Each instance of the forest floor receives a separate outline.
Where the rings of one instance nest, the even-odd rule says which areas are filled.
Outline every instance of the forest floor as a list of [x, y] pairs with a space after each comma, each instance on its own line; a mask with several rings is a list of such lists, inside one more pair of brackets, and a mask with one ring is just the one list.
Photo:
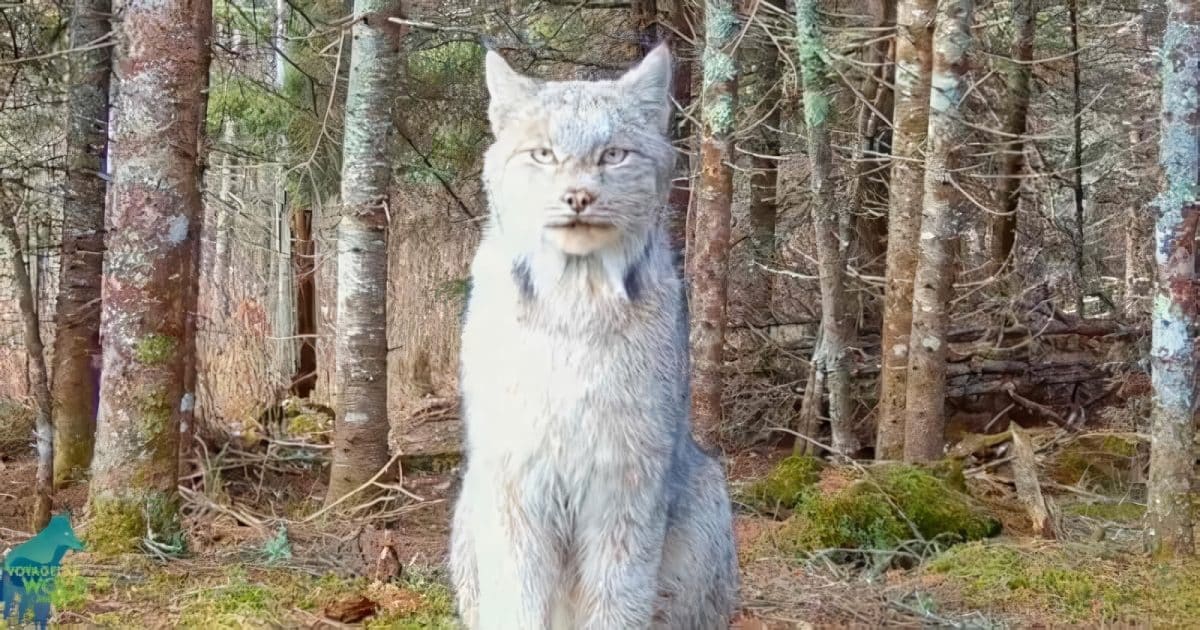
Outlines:
[[[822, 497], [844, 497], [865, 469], [857, 465], [825, 467], [806, 489], [810, 507], [789, 512], [751, 507], [750, 497], [790, 453], [781, 449], [747, 451], [730, 461], [731, 485], [739, 506], [735, 524], [742, 570], [742, 615], [735, 627], [747, 630], [814, 627], [1040, 627], [1105, 624], [1185, 626], [1200, 618], [1200, 563], [1159, 566], [1140, 554], [1140, 506], [1118, 495], [1130, 496], [1129, 471], [1101, 470], [1110, 451], [1135, 456], [1108, 437], [1092, 438], [1087, 450], [1068, 451], [1043, 466], [1049, 485], [1066, 491], [1055, 493], [1059, 540], [1035, 539], [999, 473], [966, 477], [974, 506], [1002, 525], [999, 536], [952, 546], [906, 541], [880, 545], [880, 549], [830, 548], [798, 552], [797, 540], [813, 540], [812, 523], [824, 518], [830, 504], [849, 510], [855, 505], [875, 515], [880, 502], [820, 501]], [[56, 624], [124, 628], [448, 628], [453, 627], [452, 599], [443, 570], [454, 476], [450, 470], [408, 473], [404, 485], [416, 497], [388, 513], [387, 519], [329, 519], [319, 513], [323, 487], [315, 465], [308, 474], [232, 458], [209, 471], [187, 496], [187, 550], [177, 558], [138, 553], [103, 559], [83, 551], [66, 558], [54, 596]], [[35, 468], [31, 459], [0, 459], [0, 551], [28, 538], [25, 507]], [[836, 540], [854, 541], [861, 531], [876, 537], [886, 526], [846, 511], [827, 519]], [[56, 509], [81, 514], [85, 498], [82, 487], [59, 492]], [[1073, 486], [1049, 480], [1064, 478], [1062, 459], [1086, 470]], [[86, 541], [87, 521], [75, 524]], [[810, 519], [797, 530], [797, 519]]]

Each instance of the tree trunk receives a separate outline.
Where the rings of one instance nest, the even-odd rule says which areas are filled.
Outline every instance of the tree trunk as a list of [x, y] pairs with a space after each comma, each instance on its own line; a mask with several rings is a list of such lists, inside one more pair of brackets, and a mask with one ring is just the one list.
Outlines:
[[200, 150], [209, 59], [211, 5], [205, 0], [126, 4], [114, 66], [120, 80], [113, 146], [113, 200], [102, 286], [102, 372], [96, 446], [90, 487], [91, 549], [104, 554], [132, 550], [145, 536], [172, 542], [179, 533], [177, 483], [180, 426], [191, 414], [192, 393], [186, 389], [193, 348], [189, 311], [195, 304], [196, 241], [201, 223]]
[[336, 368], [338, 384], [338, 404], [331, 474], [326, 503], [332, 503], [359, 487], [388, 463], [387, 368], [386, 304], [388, 280], [387, 232], [389, 220], [388, 195], [391, 171], [390, 158], [393, 106], [398, 94], [399, 27], [386, 21], [389, 16], [399, 16], [399, 5], [393, 0], [355, 0], [354, 13], [362, 17], [354, 24], [346, 108], [341, 188], [342, 214], [337, 233], [337, 313]]
[[1153, 317], [1151, 359], [1153, 399], [1146, 535], [1149, 550], [1159, 556], [1190, 555], [1194, 550], [1190, 493], [1194, 460], [1193, 449], [1196, 390], [1195, 328], [1198, 323], [1194, 265], [1197, 222], [1200, 217], [1200, 199], [1197, 192], [1200, 181], [1200, 101], [1195, 97], [1200, 88], [1200, 3], [1195, 0], [1171, 0], [1163, 42], [1160, 162], [1162, 173], [1161, 190], [1155, 202], [1156, 230], [1156, 281]]
[[692, 407], [696, 436], [701, 442], [711, 446], [715, 444], [722, 424], [724, 343], [727, 312], [727, 282], [731, 224], [733, 141], [736, 107], [737, 63], [732, 51], [735, 36], [739, 29], [737, 17], [730, 0], [705, 0], [705, 41], [701, 122], [700, 180], [695, 211], [694, 253], [690, 253], [692, 314], [691, 341], [693, 362]]
[[934, 36], [928, 131], [929, 142], [924, 175], [924, 202], [921, 220], [918, 259], [915, 273], [908, 375], [904, 457], [908, 461], [933, 461], [943, 456], [947, 370], [946, 366], [948, 306], [954, 273], [953, 242], [955, 236], [960, 197], [951, 181], [961, 161], [959, 155], [966, 137], [961, 100], [965, 97], [973, 10], [972, 0], [946, 0], [940, 4]]
[[1082, 147], [1082, 114], [1078, 30], [1078, 17], [1077, 0], [1067, 0], [1072, 68], [1072, 116], [1073, 124], [1071, 165], [1075, 231], [1072, 238], [1073, 243], [1076, 283], [1076, 315], [1081, 318], [1085, 317], [1085, 305], [1084, 298], [1087, 291], [1087, 284], [1085, 276], [1085, 253], [1086, 235], [1084, 211], [1084, 197]]
[[[887, 199], [886, 173], [881, 170], [888, 165], [882, 154], [887, 150], [881, 141], [891, 124], [893, 71], [888, 52], [893, 41], [881, 38], [866, 50], [864, 57], [868, 67], [860, 89], [862, 102], [857, 120], [858, 150], [854, 158], [855, 170], [851, 186], [849, 215], [856, 221], [857, 245], [862, 254], [861, 267], [870, 273], [877, 274], [882, 270], [882, 258], [886, 255], [887, 217], [872, 211], [873, 198]], [[875, 37], [882, 37], [882, 28], [895, 25], [896, 7], [894, 0], [871, 0], [868, 4], [872, 27], [881, 30], [870, 33]]]
[[915, 271], [923, 192], [923, 151], [928, 124], [933, 16], [937, 6], [936, 0], [902, 0], [898, 3], [895, 76], [895, 106], [893, 118], [893, 159], [891, 167], [884, 311], [882, 329], [882, 364], [876, 447], [876, 459], [898, 459], [903, 453], [905, 438], [906, 399], [909, 347], [913, 308], [913, 279]]
[[[821, 33], [816, 0], [797, 0], [795, 7], [798, 34], [799, 66], [801, 72], [810, 166], [810, 204], [815, 230], [821, 294], [821, 341], [813, 353], [810, 369], [827, 374], [824, 379], [829, 397], [829, 414], [833, 450], [844, 455], [851, 455], [861, 447], [851, 425], [853, 406], [850, 396], [849, 349], [855, 337], [855, 323], [845, 292], [845, 243], [839, 238], [844, 217], [834, 193], [835, 187], [833, 156], [830, 140], [830, 117], [833, 111], [829, 94], [829, 71], [826, 60], [829, 56]], [[814, 400], [809, 410], [820, 409], [819, 401]], [[810, 419], [801, 421], [808, 427], [814, 424]]]
[[315, 256], [313, 232], [313, 214], [310, 209], [296, 208], [292, 215], [292, 231], [295, 241], [293, 249], [293, 268], [295, 272], [296, 300], [296, 327], [299, 340], [299, 351], [297, 372], [293, 377], [292, 391], [298, 397], [307, 398], [315, 387], [317, 375], [316, 344], [317, 327], [316, 309]]
[[[73, 53], [70, 65], [68, 101], [66, 197], [63, 212], [63, 242], [60, 284], [57, 298], [53, 382], [55, 450], [54, 477], [56, 484], [82, 479], [87, 473], [92, 457], [100, 375], [99, 325], [106, 183], [104, 179], [108, 124], [109, 94], [112, 58], [108, 46]], [[77, 49], [106, 35], [110, 29], [109, 14], [111, 10], [109, 0], [75, 0], [70, 26], [70, 46]]]
[[1008, 69], [1008, 99], [1003, 127], [1003, 167], [1000, 188], [1001, 213], [991, 216], [991, 240], [990, 245], [992, 273], [1002, 273], [1011, 268], [1016, 234], [1021, 185], [1021, 176], [1024, 165], [1024, 152], [1032, 72], [1032, 62], [1036, 28], [1036, 13], [1032, 0], [1012, 0], [1011, 12], [1013, 25], [1013, 38], [1011, 53], [1013, 60]]
[[[1154, 143], [1143, 141], [1158, 134], [1158, 103], [1140, 101], [1131, 105], [1129, 147], [1135, 147], [1133, 161], [1140, 167], [1132, 173], [1130, 178], [1139, 194], [1134, 195], [1127, 207], [1123, 303], [1123, 316], [1132, 322], [1149, 316], [1150, 288], [1154, 274], [1148, 234], [1151, 230], [1152, 217], [1143, 209], [1152, 202], [1152, 194], [1143, 197], [1144, 186], [1136, 185], [1143, 181], [1158, 178]], [[1140, 19], [1137, 28], [1138, 46], [1142, 51], [1133, 80], [1140, 91], [1157, 94], [1161, 88], [1159, 84], [1160, 62], [1159, 51], [1166, 20], [1165, 0], [1141, 0], [1140, 5]]]
[[24, 343], [29, 363], [30, 390], [35, 404], [35, 427], [37, 454], [38, 455], [30, 526], [33, 532], [41, 531], [50, 520], [53, 493], [53, 471], [54, 449], [51, 415], [52, 403], [39, 320], [35, 305], [34, 293], [14, 218], [11, 214], [0, 213], [0, 231], [12, 256], [15, 288], [19, 307], [24, 326]]
[[632, 0], [631, 5], [633, 22], [636, 29], [637, 47], [641, 56], [646, 55], [659, 41], [657, 25], [657, 0]]
[[[277, 354], [277, 369], [282, 370], [282, 378], [289, 378], [298, 367], [297, 321], [298, 317], [295, 284], [296, 275], [293, 266], [292, 244], [294, 236], [291, 230], [293, 222], [289, 205], [287, 174], [289, 162], [289, 144], [285, 133], [278, 136], [278, 154], [275, 174], [272, 225], [273, 242], [271, 267], [274, 279], [273, 312], [272, 333], [277, 338], [273, 341]], [[272, 41], [274, 52], [274, 89], [283, 99], [286, 78], [289, 71], [284, 51], [286, 44], [288, 5], [286, 0], [276, 0]]]
[[[686, 118], [679, 115], [673, 128], [672, 141], [675, 146], [682, 149], [684, 157], [676, 169], [676, 177], [672, 184], [668, 200], [670, 209], [669, 230], [672, 242], [680, 253], [680, 260], [685, 259], [688, 240], [688, 221], [692, 198], [693, 149], [696, 131]], [[674, 29], [685, 35], [672, 43], [676, 65], [672, 78], [672, 97], [678, 107], [686, 109], [691, 104], [693, 95], [693, 72], [692, 51], [685, 38], [694, 36], [691, 26], [695, 17], [690, 0], [676, 0], [671, 4], [672, 8], [670, 19]]]
[[[773, 265], [775, 260], [776, 228], [778, 210], [778, 166], [780, 149], [781, 91], [779, 50], [774, 42], [768, 41], [754, 48], [742, 48], [752, 55], [757, 89], [756, 94], [769, 109], [755, 142], [749, 186], [750, 243], [752, 259], [762, 265]], [[751, 269], [742, 305], [743, 319], [758, 325], [767, 325], [774, 320], [772, 305], [774, 274], [761, 269]]]

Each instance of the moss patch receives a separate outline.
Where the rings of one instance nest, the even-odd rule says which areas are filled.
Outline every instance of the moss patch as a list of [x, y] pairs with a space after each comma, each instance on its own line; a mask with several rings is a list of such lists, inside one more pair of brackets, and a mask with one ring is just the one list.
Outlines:
[[328, 442], [329, 435], [333, 427], [333, 418], [320, 413], [301, 413], [290, 417], [286, 421], [286, 432], [289, 437], [295, 437], [314, 442]]
[[134, 357], [141, 363], [145, 365], [160, 365], [166, 363], [175, 355], [176, 347], [176, 340], [169, 336], [155, 333], [144, 337], [138, 341], [134, 348]]
[[783, 547], [794, 552], [809, 552], [826, 549], [895, 549], [906, 541], [917, 540], [944, 545], [979, 539], [997, 534], [1000, 527], [998, 521], [990, 517], [970, 498], [927, 470], [909, 465], [889, 465], [874, 469], [833, 491], [803, 493], [794, 514], [781, 532]]
[[138, 551], [145, 537], [151, 536], [157, 542], [182, 551], [183, 543], [178, 514], [178, 498], [154, 490], [141, 497], [93, 497], [89, 503], [89, 515], [88, 527], [84, 537], [87, 550], [103, 557]]
[[809, 456], [792, 455], [778, 463], [767, 476], [750, 484], [742, 491], [740, 498], [744, 503], [768, 512], [777, 513], [793, 509], [810, 495], [825, 465], [819, 459]]
[[100, 556], [109, 556], [136, 551], [145, 532], [145, 521], [140, 504], [134, 501], [112, 498], [92, 498], [89, 504], [89, 521], [84, 537], [87, 550]]
[[1030, 607], [1050, 611], [1064, 622], [1077, 623], [1085, 621], [1118, 621], [1133, 611], [1138, 597], [1136, 579], [1124, 579], [1114, 565], [1080, 553], [1067, 554], [1058, 548], [1027, 550], [1000, 544], [973, 543], [950, 549], [929, 564], [929, 571], [947, 576], [960, 586], [969, 605], [987, 608], [1004, 607]]
[[449, 588], [435, 576], [416, 573], [405, 581], [369, 583], [363, 578], [345, 578], [332, 574], [316, 576], [295, 568], [185, 561], [162, 564], [156, 562], [135, 566], [88, 565], [91, 572], [111, 570], [115, 577], [100, 588], [98, 579], [89, 577], [85, 599], [73, 595], [69, 608], [103, 627], [140, 627], [223, 628], [314, 627], [339, 602], [366, 598], [375, 603], [376, 615], [363, 621], [367, 628], [428, 629], [457, 628]]

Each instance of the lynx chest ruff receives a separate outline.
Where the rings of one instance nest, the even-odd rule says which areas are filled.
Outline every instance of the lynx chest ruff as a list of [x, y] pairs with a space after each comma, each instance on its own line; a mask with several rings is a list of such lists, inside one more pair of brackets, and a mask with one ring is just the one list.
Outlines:
[[[558, 468], [565, 474], [569, 468], [591, 473], [620, 453], [623, 460], [639, 455], [665, 457], [682, 420], [680, 381], [684, 358], [678, 350], [676, 323], [670, 315], [679, 298], [665, 293], [679, 288], [677, 283], [647, 287], [643, 276], [652, 270], [635, 266], [651, 264], [643, 258], [613, 284], [594, 261], [571, 261], [557, 282], [534, 294], [524, 275], [530, 273], [521, 262], [500, 263], [500, 273], [479, 272], [464, 327], [462, 353], [463, 405], [466, 410], [468, 450]], [[486, 251], [480, 257], [490, 266]]]

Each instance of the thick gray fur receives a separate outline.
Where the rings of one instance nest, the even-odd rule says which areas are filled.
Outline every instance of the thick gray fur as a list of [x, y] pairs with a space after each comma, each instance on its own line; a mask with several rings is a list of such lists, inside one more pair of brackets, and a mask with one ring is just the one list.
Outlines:
[[[461, 384], [466, 432], [466, 470], [453, 521], [450, 562], [460, 615], [468, 628], [513, 630], [572, 629], [609, 630], [654, 628], [696, 630], [727, 628], [736, 601], [737, 567], [726, 484], [722, 466], [698, 447], [689, 434], [688, 335], [682, 288], [661, 222], [675, 156], [665, 135], [669, 119], [670, 55], [662, 46], [617, 81], [540, 82], [515, 73], [496, 52], [487, 54], [489, 113], [496, 140], [485, 155], [484, 178], [492, 214], [472, 267], [472, 285], [462, 337]], [[567, 191], [584, 191], [593, 202], [577, 214], [563, 198]]]

